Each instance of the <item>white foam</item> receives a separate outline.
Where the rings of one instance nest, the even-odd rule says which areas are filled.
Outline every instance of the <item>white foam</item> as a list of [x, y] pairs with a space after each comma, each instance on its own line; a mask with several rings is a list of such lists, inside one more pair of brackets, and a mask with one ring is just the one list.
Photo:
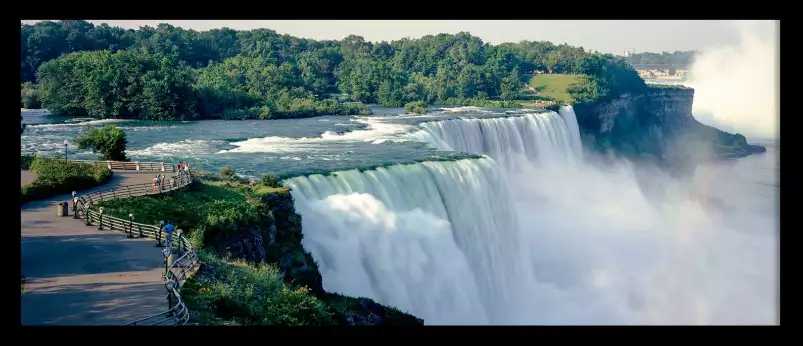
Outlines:
[[320, 137], [314, 138], [303, 137], [299, 138], [272, 136], [261, 138], [253, 138], [242, 141], [229, 143], [237, 148], [219, 151], [219, 153], [287, 153], [314, 152], [320, 149], [320, 144], [331, 142], [368, 142], [376, 144], [380, 144], [388, 140], [400, 140], [397, 135], [410, 131], [412, 127], [408, 125], [387, 123], [375, 118], [358, 118], [356, 122], [366, 124], [366, 128], [340, 134], [330, 131], [324, 132]]

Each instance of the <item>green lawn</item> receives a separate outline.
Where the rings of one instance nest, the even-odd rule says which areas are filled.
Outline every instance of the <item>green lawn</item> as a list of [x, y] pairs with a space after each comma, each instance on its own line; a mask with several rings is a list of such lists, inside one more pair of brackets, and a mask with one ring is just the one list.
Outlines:
[[568, 86], [579, 79], [580, 75], [558, 74], [540, 74], [532, 77], [529, 83], [529, 85], [537, 91], [539, 96], [559, 102], [570, 102], [571, 98], [567, 91]]

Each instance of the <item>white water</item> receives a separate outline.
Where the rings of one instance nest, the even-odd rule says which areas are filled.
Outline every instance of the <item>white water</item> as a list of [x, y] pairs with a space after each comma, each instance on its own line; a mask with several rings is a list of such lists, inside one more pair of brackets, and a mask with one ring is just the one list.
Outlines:
[[[368, 172], [349, 171], [330, 176], [301, 177], [290, 180], [297, 210], [303, 215], [304, 245], [319, 263], [325, 289], [355, 296], [365, 296], [423, 317], [427, 324], [775, 324], [777, 209], [772, 208], [777, 189], [761, 204], [770, 208], [754, 208], [743, 202], [744, 182], [731, 181], [727, 168], [708, 167], [689, 182], [674, 181], [655, 171], [639, 175], [627, 162], [602, 170], [583, 162], [576, 120], [570, 107], [560, 112], [491, 119], [461, 119], [421, 124], [422, 131], [411, 136], [448, 151], [452, 149], [488, 155], [489, 159], [437, 162], [382, 168]], [[717, 200], [724, 206], [712, 208], [707, 201], [721, 191], [730, 193]], [[644, 184], [659, 187], [648, 197], [641, 191]]]

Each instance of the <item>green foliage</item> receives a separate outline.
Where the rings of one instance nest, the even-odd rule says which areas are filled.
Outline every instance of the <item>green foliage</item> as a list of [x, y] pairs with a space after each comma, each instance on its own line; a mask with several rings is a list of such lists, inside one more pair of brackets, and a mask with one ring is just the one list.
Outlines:
[[[354, 34], [339, 41], [318, 41], [282, 35], [267, 29], [236, 31], [226, 28], [200, 32], [162, 25], [131, 30], [94, 25], [84, 21], [61, 21], [21, 26], [21, 82], [36, 81], [39, 96], [44, 106], [56, 114], [167, 120], [208, 119], [266, 119], [371, 113], [362, 103], [377, 103], [387, 106], [400, 107], [410, 102], [420, 101], [430, 104], [454, 104], [453, 99], [465, 104], [496, 102], [502, 105], [519, 98], [522, 77], [538, 70], [558, 74], [588, 75], [598, 83], [602, 97], [612, 97], [629, 92], [638, 92], [643, 82], [626, 62], [613, 56], [587, 52], [580, 47], [528, 41], [490, 45], [467, 33], [428, 35], [421, 38], [372, 43]], [[340, 93], [359, 104], [342, 103], [332, 98], [333, 93]]]
[[35, 86], [30, 82], [26, 82], [21, 84], [21, 107], [28, 109], [37, 109], [41, 108], [41, 104], [38, 96], [38, 92]]
[[127, 137], [125, 131], [114, 125], [106, 125], [100, 129], [87, 125], [84, 134], [76, 139], [77, 144], [79, 149], [91, 149], [95, 154], [99, 153], [102, 160], [127, 161], [125, 154], [127, 143]]
[[47, 158], [40, 156], [36, 156], [30, 162], [28, 169], [36, 174], [36, 179], [32, 182], [21, 187], [21, 198], [23, 202], [40, 199], [90, 188], [106, 183], [111, 178], [113, 173], [107, 168], [89, 164], [75, 163], [57, 158]]
[[192, 119], [197, 116], [196, 95], [192, 86], [196, 72], [181, 61], [167, 57], [160, 57], [137, 50], [120, 51], [113, 53], [107, 50], [72, 53], [46, 62], [40, 66], [37, 72], [38, 87], [43, 106], [57, 115], [75, 115], [105, 118], [136, 118], [152, 120], [167, 120]]
[[285, 284], [282, 277], [275, 266], [263, 264], [251, 265], [241, 261], [222, 260], [213, 254], [203, 251], [198, 254], [204, 264], [201, 270], [182, 287], [182, 294], [191, 310], [200, 311], [200, 321], [205, 324], [272, 325], [297, 326], [304, 325], [318, 326], [335, 324], [332, 314], [322, 302], [310, 294], [305, 287], [294, 288]]
[[219, 172], [219, 174], [221, 177], [230, 179], [231, 178], [234, 176], [234, 172], [232, 168], [230, 166], [226, 166], [222, 168], [221, 168]]
[[415, 102], [410, 102], [404, 105], [404, 109], [407, 114], [425, 114], [427, 111], [427, 106], [426, 102], [422, 101], [413, 101]]
[[35, 157], [34, 155], [21, 155], [21, 169], [24, 170], [29, 170], [32, 163]]
[[260, 178], [260, 183], [266, 187], [277, 188], [281, 187], [281, 181], [278, 175], [274, 174], [262, 174]]

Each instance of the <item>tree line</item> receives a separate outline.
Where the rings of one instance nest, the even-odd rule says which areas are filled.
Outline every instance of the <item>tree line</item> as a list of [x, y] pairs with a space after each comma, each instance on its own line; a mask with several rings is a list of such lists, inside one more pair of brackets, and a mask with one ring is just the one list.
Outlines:
[[485, 102], [510, 102], [518, 97], [522, 81], [534, 72], [584, 74], [584, 78], [570, 89], [577, 102], [591, 102], [623, 93], [644, 91], [645, 85], [626, 61], [608, 54], [590, 53], [579, 47], [532, 41], [491, 45], [467, 33], [428, 35], [418, 39], [405, 38], [390, 42], [369, 42], [354, 34], [341, 40], [313, 40], [279, 34], [269, 28], [240, 31], [224, 28], [198, 32], [165, 24], [133, 30], [69, 20], [21, 25], [21, 60], [22, 106], [28, 108], [44, 107], [57, 114], [103, 117], [172, 120], [258, 118], [266, 119], [334, 114], [366, 114], [371, 111], [362, 104], [371, 103], [399, 107], [411, 102], [432, 104], [481, 105]]
[[693, 61], [695, 56], [698, 52], [696, 51], [676, 51], [671, 53], [667, 52], [655, 53], [648, 52], [633, 54], [624, 58], [630, 65], [669, 65], [685, 67], [690, 67]]

